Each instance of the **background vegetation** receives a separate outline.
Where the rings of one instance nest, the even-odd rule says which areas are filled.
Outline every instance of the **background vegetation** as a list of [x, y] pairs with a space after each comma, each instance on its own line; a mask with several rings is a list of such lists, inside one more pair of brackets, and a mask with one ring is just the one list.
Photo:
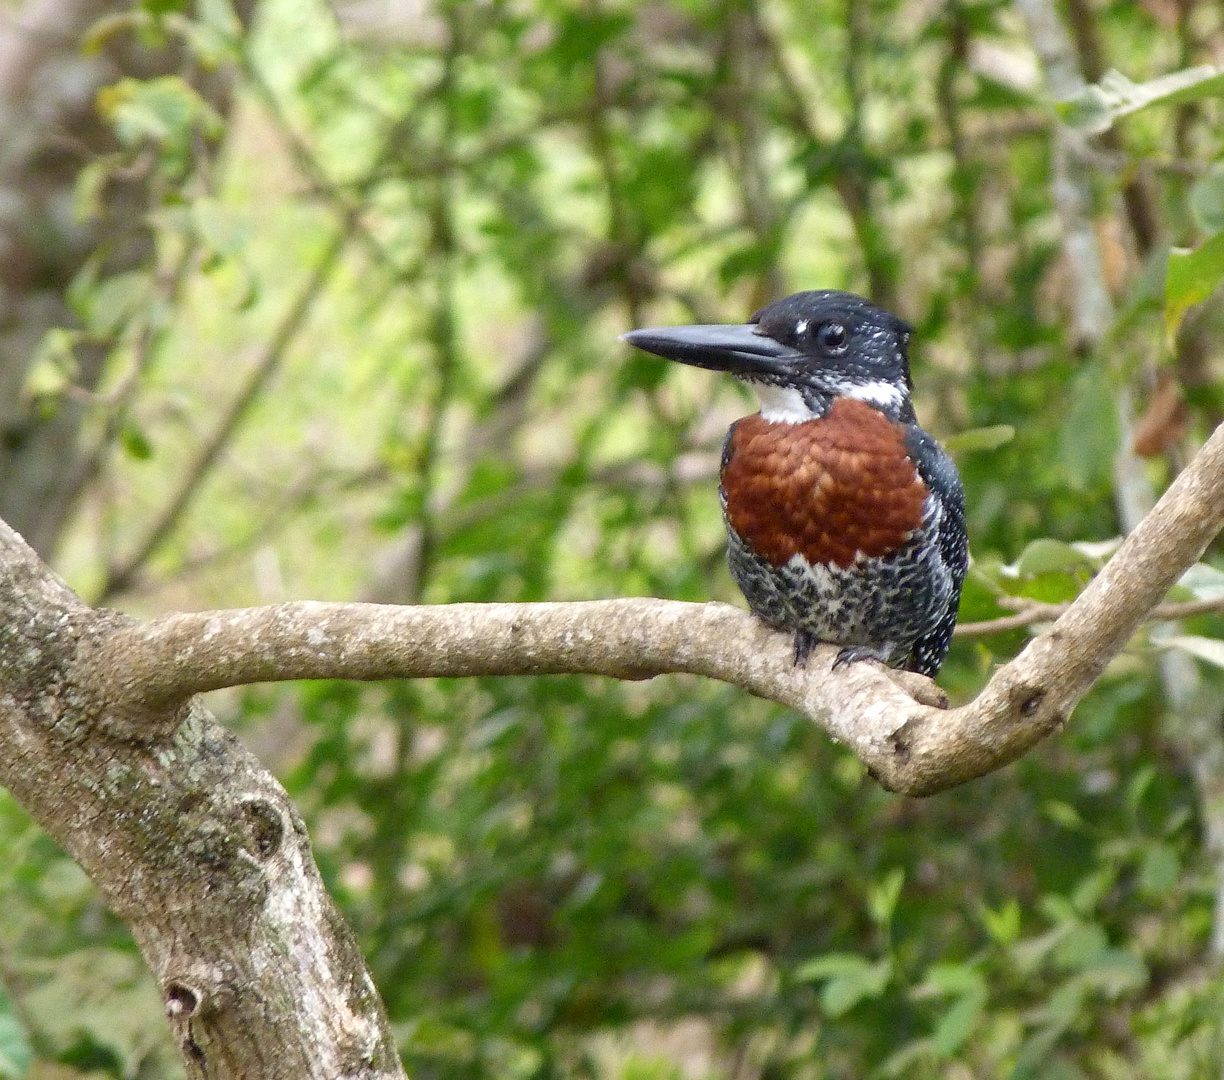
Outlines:
[[[146, 0], [140, 7], [88, 12], [86, 49], [115, 63], [96, 98], [103, 141], [68, 161], [59, 226], [87, 238], [61, 281], [30, 275], [64, 310], [33, 334], [30, 310], [7, 314], [10, 423], [2, 440], [5, 511], [85, 596], [137, 613], [315, 597], [437, 603], [645, 595], [734, 601], [715, 492], [718, 446], [729, 422], [753, 407], [734, 382], [629, 353], [614, 339], [631, 325], [742, 320], [761, 303], [804, 287], [864, 292], [914, 322], [916, 407], [927, 428], [954, 446], [966, 484], [973, 556], [962, 621], [1007, 615], [1000, 599], [1067, 600], [1224, 413], [1215, 300], [1178, 319], [1224, 272], [1220, 105], [1211, 82], [1110, 126], [1101, 94], [1059, 112], [1053, 103], [1116, 67], [1137, 84], [1224, 55], [1224, 5], [1206, 0], [716, 0], [332, 0], [266, 0], [250, 17], [218, 0]], [[689, 677], [629, 685], [582, 677], [258, 688], [214, 703], [296, 796], [331, 888], [356, 926], [415, 1078], [526, 1078], [1207, 1077], [1224, 1071], [1220, 962], [1224, 949], [1224, 745], [1219, 614], [1138, 638], [1077, 711], [1066, 733], [1003, 772], [921, 803], [882, 793], [850, 757], [782, 709]], [[0, 1076], [173, 1076], [178, 1067], [136, 949], [72, 865], [0, 796]], [[1026, 640], [1024, 629], [958, 639], [940, 682], [961, 701]], [[64, 428], [43, 487], [19, 499], [37, 432]], [[1214, 551], [1186, 582], [1184, 598], [1224, 596]], [[58, 235], [28, 227], [37, 266], [50, 266]], [[155, 72], [124, 64], [131, 53], [161, 58]]]

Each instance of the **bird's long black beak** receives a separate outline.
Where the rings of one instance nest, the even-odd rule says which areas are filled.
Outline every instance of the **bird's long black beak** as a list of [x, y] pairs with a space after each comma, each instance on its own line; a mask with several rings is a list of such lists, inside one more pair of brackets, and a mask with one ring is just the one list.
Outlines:
[[730, 371], [738, 374], [767, 373], [783, 374], [791, 370], [788, 362], [798, 355], [795, 350], [757, 332], [755, 325], [710, 324], [640, 329], [624, 333], [619, 339], [637, 348], [667, 359], [712, 370]]

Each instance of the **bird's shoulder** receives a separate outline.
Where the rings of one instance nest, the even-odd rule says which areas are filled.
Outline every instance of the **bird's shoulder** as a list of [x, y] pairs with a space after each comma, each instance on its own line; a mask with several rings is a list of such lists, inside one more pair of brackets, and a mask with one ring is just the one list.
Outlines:
[[905, 444], [908, 452], [924, 482], [949, 509], [963, 519], [964, 513], [964, 497], [963, 486], [957, 469], [947, 454], [935, 439], [916, 423], [903, 425]]

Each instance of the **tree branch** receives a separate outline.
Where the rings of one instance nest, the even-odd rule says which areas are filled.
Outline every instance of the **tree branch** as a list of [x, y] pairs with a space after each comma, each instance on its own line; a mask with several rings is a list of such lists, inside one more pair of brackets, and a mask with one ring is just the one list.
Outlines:
[[[1009, 632], [1039, 623], [1053, 621], [1070, 609], [1071, 603], [1053, 604], [1032, 601], [1015, 614], [978, 622], [958, 623], [953, 636], [958, 639], [974, 639]], [[1149, 611], [1144, 618], [1144, 622], [1163, 622], [1176, 621], [1204, 614], [1224, 612], [1224, 597], [1211, 599], [1176, 602], [1161, 604]]]
[[128, 623], [111, 611], [89, 608], [59, 580], [13, 530], [0, 522], [0, 782], [89, 875], [119, 917], [128, 923], [156, 981], [190, 1080], [221, 1077], [259, 1077], [265, 1080], [403, 1079], [390, 1026], [351, 932], [331, 903], [314, 864], [303, 823], [280, 785], [197, 701], [160, 715], [149, 711], [141, 731], [126, 730], [130, 719], [101, 705], [109, 673], [80, 659], [93, 654], [89, 643]]
[[350, 238], [354, 219], [346, 219], [334, 232], [306, 282], [294, 298], [261, 356], [246, 374], [243, 384], [185, 470], [178, 488], [148, 527], [130, 554], [109, 569], [99, 593], [99, 600], [109, 599], [129, 588], [139, 572], [175, 529], [265, 386], [277, 371], [312, 310], [315, 301], [324, 289]]
[[676, 671], [713, 677], [797, 709], [855, 752], [883, 786], [915, 796], [934, 793], [1009, 763], [1064, 724], [1072, 709], [1142, 621], [1224, 525], [1224, 431], [1221, 426], [1101, 572], [1053, 626], [997, 672], [976, 700], [952, 711], [942, 710], [928, 680], [862, 663], [832, 670], [835, 649], [817, 649], [806, 669], [793, 667], [790, 640], [741, 610], [720, 604], [699, 605], [645, 598], [566, 603], [402, 607], [304, 602], [259, 608], [169, 615], [143, 624], [127, 622], [85, 646], [80, 660], [87, 685], [105, 688], [105, 708], [139, 726], [145, 716], [164, 716], [196, 692], [260, 681], [308, 678], [381, 678], [568, 673], [585, 673], [637, 679]]

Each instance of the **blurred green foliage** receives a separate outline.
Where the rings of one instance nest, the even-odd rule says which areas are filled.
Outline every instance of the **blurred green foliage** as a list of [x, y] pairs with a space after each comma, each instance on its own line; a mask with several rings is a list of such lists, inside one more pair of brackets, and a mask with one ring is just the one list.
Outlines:
[[[61, 548], [60, 565], [84, 593], [140, 612], [308, 596], [441, 603], [645, 595], [734, 601], [714, 488], [719, 444], [728, 422], [753, 407], [734, 383], [623, 350], [614, 337], [632, 324], [741, 320], [764, 301], [804, 287], [843, 287], [870, 294], [915, 323], [914, 372], [919, 417], [955, 447], [967, 490], [973, 555], [961, 620], [993, 619], [1009, 597], [1061, 603], [1081, 590], [1119, 532], [1119, 475], [1135, 422], [1154, 446], [1136, 470], [1157, 491], [1223, 414], [1216, 303], [1205, 303], [1220, 280], [1220, 103], [1198, 91], [1128, 115], [1092, 151], [1095, 227], [1118, 321], [1099, 349], [1072, 338], [1074, 292], [1050, 185], [1056, 117], [1018, 10], [1001, 1], [531, 0], [390, 5], [269, 0], [246, 38], [219, 0], [144, 4], [130, 19], [145, 41], [182, 43], [197, 63], [239, 71], [237, 109], [220, 119], [180, 80], [124, 81], [101, 99], [126, 149], [81, 174], [82, 213], [110, 173], [142, 162], [155, 178], [158, 260], [141, 275], [81, 278], [71, 300], [80, 324], [48, 339], [26, 391], [44, 409], [71, 388], [74, 334], [113, 348], [112, 379], [82, 437], [109, 439], [98, 478]], [[1198, 1078], [1224, 1069], [1219, 970], [1221, 675], [1212, 661], [1220, 616], [1187, 621], [1181, 641], [1140, 636], [1079, 708], [1065, 733], [1003, 772], [921, 803], [881, 792], [855, 760], [789, 712], [695, 678], [632, 684], [573, 677], [263, 688], [218, 696], [217, 707], [281, 775], [307, 819], [327, 882], [356, 928], [416, 1080], [570, 1077], [807, 1080], [829, 1077]], [[79, 876], [7, 801], [0, 801], [0, 1076], [40, 1075], [171, 1076], [176, 1068], [131, 945]], [[1081, 65], [1093, 80], [1102, 59], [1138, 84], [1203, 61], [1224, 39], [1219, 5], [1105, 0], [1066, 9]], [[940, 682], [963, 701], [1026, 639], [1020, 630], [956, 643]], [[126, 578], [115, 575], [189, 478], [184, 507]], [[245, 386], [250, 399], [212, 462], [195, 457]], [[1214, 551], [1181, 598], [1221, 596]], [[1192, 700], [1178, 699], [1163, 655], [1191, 664]], [[226, 139], [223, 168], [201, 165], [200, 140]]]

